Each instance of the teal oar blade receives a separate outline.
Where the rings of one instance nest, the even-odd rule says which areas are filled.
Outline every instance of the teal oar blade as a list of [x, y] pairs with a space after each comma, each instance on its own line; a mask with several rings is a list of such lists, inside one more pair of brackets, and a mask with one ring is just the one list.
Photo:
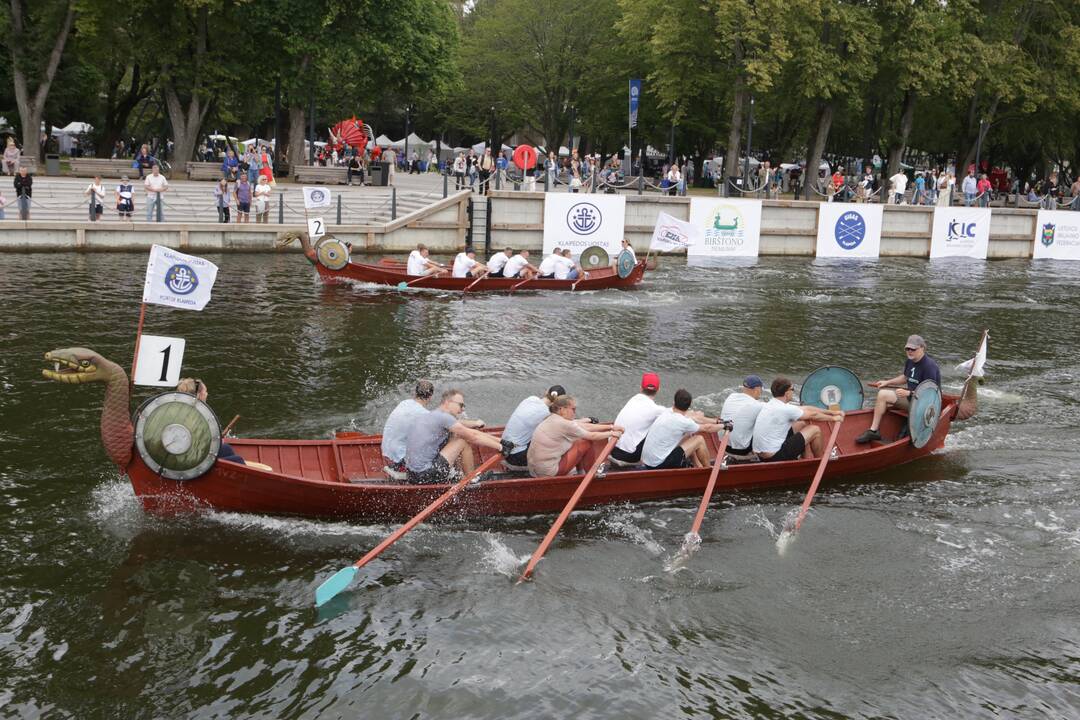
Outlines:
[[323, 605], [342, 591], [352, 582], [358, 572], [358, 568], [353, 565], [351, 565], [340, 570], [319, 586], [315, 593], [315, 605], [318, 607]]
[[397, 285], [398, 290], [399, 289], [405, 289], [408, 287], [408, 283], [404, 281], [400, 281]]

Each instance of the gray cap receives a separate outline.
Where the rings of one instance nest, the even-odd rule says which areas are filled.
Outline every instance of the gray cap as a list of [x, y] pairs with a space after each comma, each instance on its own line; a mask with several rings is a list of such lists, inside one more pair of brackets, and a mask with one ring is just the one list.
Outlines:
[[905, 347], [926, 348], [926, 342], [922, 336], [916, 334], [912, 334], [907, 339]]

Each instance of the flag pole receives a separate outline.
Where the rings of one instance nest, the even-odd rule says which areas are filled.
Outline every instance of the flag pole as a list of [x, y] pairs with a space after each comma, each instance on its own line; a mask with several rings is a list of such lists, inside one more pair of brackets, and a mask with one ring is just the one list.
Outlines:
[[628, 147], [627, 160], [628, 160], [626, 172], [629, 172], [632, 164], [632, 129], [633, 125], [632, 110], [632, 79], [628, 79]]
[[141, 340], [141, 336], [143, 329], [145, 316], [146, 304], [145, 299], [141, 304], [135, 344], [133, 360], [129, 380], [129, 392], [133, 388]]

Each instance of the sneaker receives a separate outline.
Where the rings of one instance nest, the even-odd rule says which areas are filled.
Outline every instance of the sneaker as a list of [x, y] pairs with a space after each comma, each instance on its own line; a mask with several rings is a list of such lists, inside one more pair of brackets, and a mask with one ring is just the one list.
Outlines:
[[861, 444], [865, 444], [874, 441], [881, 441], [882, 437], [879, 431], [871, 429], [869, 429], [856, 438], [856, 443]]
[[597, 470], [595, 477], [601, 479], [605, 477], [607, 473], [608, 469], [607, 463], [602, 463]]

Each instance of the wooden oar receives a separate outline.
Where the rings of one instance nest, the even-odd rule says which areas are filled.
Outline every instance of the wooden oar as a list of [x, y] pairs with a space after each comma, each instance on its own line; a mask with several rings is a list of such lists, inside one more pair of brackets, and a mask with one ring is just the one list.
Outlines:
[[489, 271], [486, 271], [477, 278], [474, 281], [464, 288], [463, 293], [468, 291], [474, 286], [482, 280], [488, 275]]
[[376, 557], [462, 490], [467, 484], [501, 460], [503, 455], [496, 453], [471, 473], [455, 484], [424, 509], [355, 563], [338, 571], [318, 587], [315, 593], [315, 607], [323, 605], [347, 587], [355, 577], [359, 569]]
[[713, 468], [691, 529], [688, 535], [690, 536], [697, 537], [705, 514], [715, 488], [719, 472], [723, 464], [724, 455], [728, 444], [730, 435], [728, 432], [724, 432], [721, 439], [715, 458]]
[[234, 426], [241, 416], [237, 413], [224, 429], [221, 434], [223, 438], [228, 436]]
[[777, 545], [781, 553], [800, 528], [822, 478], [838, 435], [842, 421], [836, 421], [829, 439], [821, 458], [815, 475], [795, 521], [785, 526], [777, 539]]
[[534, 276], [526, 279], [512, 286], [509, 291], [511, 293], [519, 287], [525, 284], [538, 277], [538, 275], [534, 275]]
[[587, 473], [537, 549], [533, 554], [519, 579], [518, 584], [530, 578], [536, 566], [576, 505], [592, 480], [601, 465], [606, 459], [618, 441], [618, 437], [611, 437], [593, 465]]
[[407, 282], [402, 281], [397, 284], [397, 289], [404, 289], [414, 284], [423, 280], [441, 276], [445, 272], [445, 268], [435, 273], [426, 274]]

